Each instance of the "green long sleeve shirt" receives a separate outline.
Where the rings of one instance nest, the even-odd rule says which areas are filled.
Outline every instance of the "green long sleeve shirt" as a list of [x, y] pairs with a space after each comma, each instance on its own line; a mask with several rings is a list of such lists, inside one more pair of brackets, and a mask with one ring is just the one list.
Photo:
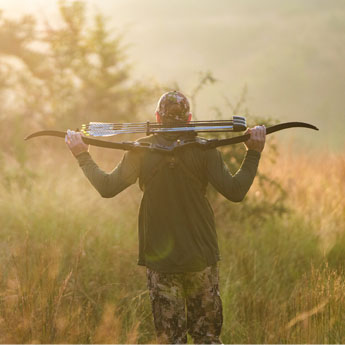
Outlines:
[[[101, 170], [93, 160], [89, 153], [83, 153], [77, 157], [83, 172], [102, 197], [108, 198], [113, 197], [138, 180], [143, 193], [139, 213], [139, 257], [138, 264], [143, 265], [160, 272], [178, 272], [199, 271], [220, 260], [217, 236], [213, 211], [206, 197], [206, 188], [209, 183], [226, 198], [234, 202], [241, 202], [248, 191], [255, 177], [261, 153], [252, 150], [248, 150], [240, 168], [236, 174], [232, 176], [223, 160], [219, 151], [215, 149], [205, 151], [197, 147], [189, 147], [170, 155], [158, 152], [144, 151], [130, 151], [125, 153], [122, 160], [112, 172], [108, 173]], [[139, 139], [143, 142], [151, 142], [167, 145], [176, 137], [166, 137], [159, 134]]]

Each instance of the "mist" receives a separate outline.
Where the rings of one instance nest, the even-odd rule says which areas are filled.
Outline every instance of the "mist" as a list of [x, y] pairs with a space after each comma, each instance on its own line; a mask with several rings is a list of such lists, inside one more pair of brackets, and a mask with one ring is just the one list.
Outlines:
[[[202, 0], [176, 1], [170, 2], [154, 0], [104, 0], [100, 1], [85, 1], [90, 17], [97, 11], [106, 17], [115, 35], [122, 35], [128, 59], [132, 65], [134, 78], [149, 78], [168, 88], [178, 88], [187, 95], [191, 94], [198, 82], [202, 73], [211, 72], [217, 82], [203, 88], [196, 99], [198, 106], [196, 116], [201, 119], [210, 119], [215, 116], [214, 107], [218, 108], [226, 119], [233, 115], [226, 102], [236, 102], [240, 98], [243, 88], [247, 86], [246, 108], [249, 112], [247, 122], [252, 125], [250, 115], [272, 117], [280, 121], [309, 121], [320, 128], [319, 135], [297, 133], [291, 134], [296, 140], [317, 147], [323, 147], [343, 150], [345, 142], [342, 132], [345, 128], [344, 92], [345, 88], [345, 3], [341, 1], [265, 1]], [[0, 6], [7, 15], [14, 16], [29, 13], [49, 22], [58, 21], [56, 2], [38, 0], [24, 3], [17, 0], [12, 2], [0, 1]], [[143, 114], [143, 118], [153, 116], [154, 107], [151, 114]]]

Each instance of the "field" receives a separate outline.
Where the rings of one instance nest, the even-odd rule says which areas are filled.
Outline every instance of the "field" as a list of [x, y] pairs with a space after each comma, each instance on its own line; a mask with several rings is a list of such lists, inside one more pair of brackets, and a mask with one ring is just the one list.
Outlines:
[[[1, 262], [0, 289], [0, 343], [154, 343], [155, 339], [144, 269], [136, 265], [137, 253], [137, 214], [141, 192], [136, 184], [113, 199], [102, 199], [86, 180], [76, 162], [62, 142], [37, 139], [37, 142], [23, 144], [19, 142], [12, 150], [4, 150], [1, 156], [0, 179]], [[210, 196], [215, 213], [222, 256], [220, 264], [221, 291], [224, 311], [223, 343], [345, 343], [344, 259], [345, 255], [345, 153], [332, 153], [305, 149], [297, 150], [281, 144], [274, 164], [269, 149], [261, 160], [259, 172], [270, 179], [257, 179], [243, 203], [234, 204], [210, 191]], [[110, 171], [122, 156], [120, 152], [92, 149], [92, 155], [102, 168]]]
[[[145, 1], [49, 1], [37, 0], [26, 3], [15, 0], [1, 3], [0, 21], [0, 184], [0, 343], [156, 343], [144, 268], [137, 266], [137, 214], [142, 194], [136, 184], [112, 199], [102, 199], [86, 179], [62, 140], [42, 137], [25, 143], [23, 137], [37, 130], [77, 128], [90, 121], [111, 122], [130, 122], [152, 120], [158, 98], [167, 90], [181, 90], [189, 98], [194, 119], [227, 119], [234, 114], [245, 114], [249, 125], [290, 121], [309, 121], [320, 128], [319, 135], [312, 131], [280, 133], [266, 145], [255, 182], [243, 202], [235, 204], [226, 200], [210, 188], [208, 194], [215, 213], [222, 258], [220, 265], [220, 284], [224, 312], [223, 343], [345, 343], [345, 158], [343, 109], [344, 71], [344, 7], [341, 2], [295, 1], [281, 3], [271, 0], [260, 2], [219, 0], [216, 6], [208, 1], [170, 2]], [[121, 152], [91, 148], [91, 154], [105, 171], [111, 171], [123, 156]], [[234, 174], [238, 168], [243, 156], [243, 146], [222, 147], [225, 159]], [[130, 23], [134, 24], [128, 42], [124, 37]], [[37, 4], [48, 6], [50, 15], [45, 16]], [[119, 140], [133, 140], [130, 136]]]

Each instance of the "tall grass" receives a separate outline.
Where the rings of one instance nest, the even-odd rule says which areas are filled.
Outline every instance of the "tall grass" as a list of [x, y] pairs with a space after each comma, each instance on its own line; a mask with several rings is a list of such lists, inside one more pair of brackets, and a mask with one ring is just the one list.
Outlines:
[[[86, 180], [74, 159], [62, 146], [37, 148], [34, 144], [24, 158], [16, 159], [6, 154], [2, 156], [0, 192], [0, 257], [2, 268], [0, 275], [0, 343], [155, 343], [154, 330], [146, 284], [145, 270], [137, 265], [137, 212], [140, 200], [140, 190], [135, 185], [113, 199], [102, 199]], [[343, 200], [345, 192], [345, 154], [315, 153], [298, 153], [286, 148], [279, 157], [275, 166], [264, 155], [259, 168], [281, 184], [287, 193], [281, 210], [275, 207], [280, 197], [276, 188], [267, 186], [265, 195], [256, 181], [246, 199], [242, 204], [232, 204], [219, 197], [212, 197], [216, 215], [222, 258], [220, 265], [221, 287], [224, 311], [223, 343], [345, 343], [344, 300], [345, 206]], [[117, 153], [94, 150], [93, 155], [102, 167], [109, 170], [121, 156]]]

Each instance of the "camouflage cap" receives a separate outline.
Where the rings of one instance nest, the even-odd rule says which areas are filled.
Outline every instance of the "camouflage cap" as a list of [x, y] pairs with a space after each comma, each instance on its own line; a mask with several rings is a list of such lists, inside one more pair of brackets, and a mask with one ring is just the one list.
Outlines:
[[188, 120], [189, 113], [190, 107], [188, 100], [183, 94], [177, 91], [170, 91], [163, 94], [160, 98], [158, 102], [156, 110], [162, 118], [163, 121], [177, 121], [179, 122], [184, 121], [184, 122]]

